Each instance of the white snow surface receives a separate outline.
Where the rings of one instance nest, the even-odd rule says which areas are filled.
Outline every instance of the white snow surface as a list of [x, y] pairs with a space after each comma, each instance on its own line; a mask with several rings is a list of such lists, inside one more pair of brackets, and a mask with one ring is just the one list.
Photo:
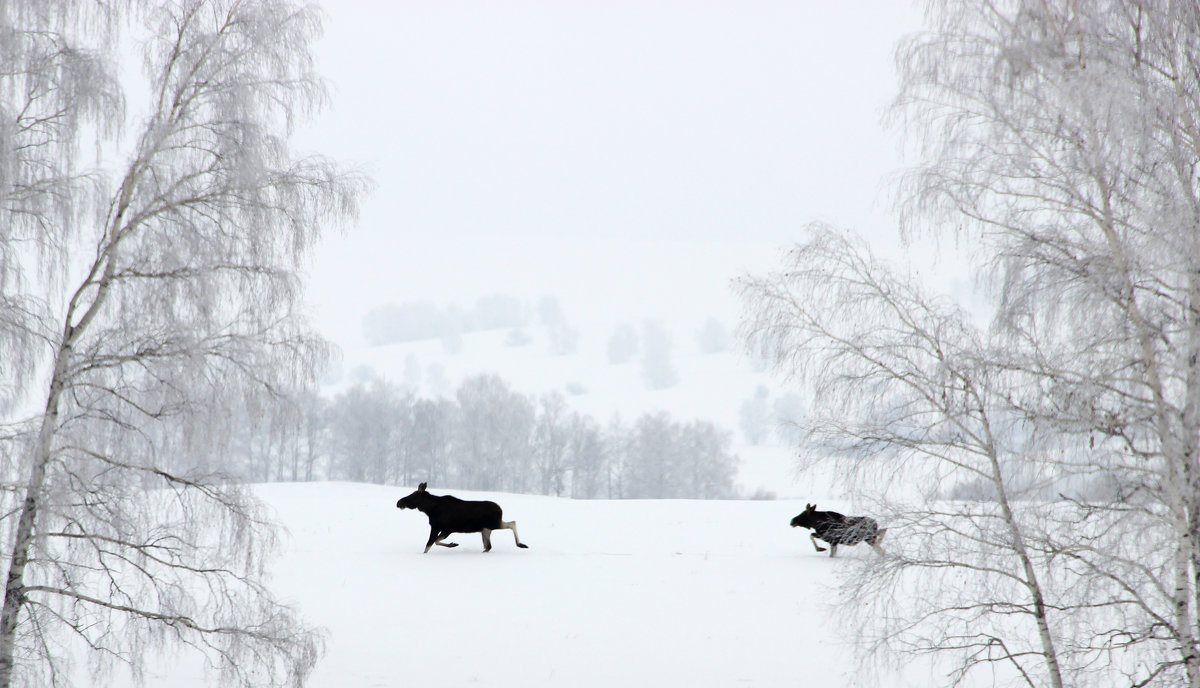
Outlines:
[[[308, 685], [312, 688], [396, 686], [809, 686], [828, 688], [857, 685], [893, 687], [932, 685], [931, 676], [855, 677], [854, 648], [836, 632], [836, 572], [853, 558], [876, 556], [867, 546], [843, 548], [835, 560], [814, 551], [805, 530], [789, 528], [789, 520], [804, 507], [803, 501], [579, 500], [523, 495], [451, 491], [460, 498], [497, 500], [530, 549], [517, 549], [509, 532], [495, 532], [492, 552], [483, 553], [479, 534], [454, 535], [460, 547], [422, 552], [429, 530], [424, 514], [394, 507], [412, 488], [343, 483], [265, 484], [254, 488], [286, 529], [282, 554], [271, 567], [271, 588], [310, 623], [326, 630], [326, 652]], [[157, 688], [217, 685], [197, 664], [172, 656], [149, 673], [146, 685]]]

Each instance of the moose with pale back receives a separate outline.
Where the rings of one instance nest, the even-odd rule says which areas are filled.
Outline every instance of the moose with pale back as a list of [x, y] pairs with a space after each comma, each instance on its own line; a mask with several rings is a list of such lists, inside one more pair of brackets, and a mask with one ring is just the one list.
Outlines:
[[528, 546], [520, 542], [515, 521], [502, 521], [502, 508], [494, 502], [462, 500], [449, 495], [434, 495], [427, 492], [427, 483], [421, 482], [416, 491], [397, 501], [396, 507], [402, 509], [416, 509], [427, 515], [430, 525], [430, 535], [424, 551], [427, 554], [434, 544], [446, 547], [456, 547], [457, 543], [443, 541], [453, 533], [481, 533], [485, 552], [491, 551], [491, 534], [494, 530], [507, 529], [512, 531], [518, 547], [524, 549]]
[[808, 504], [803, 512], [792, 519], [791, 526], [808, 528], [812, 530], [810, 537], [816, 550], [821, 553], [827, 550], [817, 543], [818, 538], [830, 544], [830, 557], [836, 556], [838, 544], [853, 545], [866, 541], [879, 555], [885, 554], [880, 544], [888, 529], [879, 529], [876, 519], [864, 516], [845, 516], [841, 513], [830, 511], [816, 511], [816, 504]]

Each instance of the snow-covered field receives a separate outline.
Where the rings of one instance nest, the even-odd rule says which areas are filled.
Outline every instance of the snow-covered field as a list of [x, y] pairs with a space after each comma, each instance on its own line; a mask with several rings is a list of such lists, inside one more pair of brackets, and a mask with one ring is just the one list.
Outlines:
[[[835, 560], [813, 551], [805, 531], [788, 527], [791, 517], [803, 509], [803, 501], [581, 501], [525, 495], [455, 492], [460, 497], [498, 500], [531, 549], [517, 550], [508, 531], [494, 534], [492, 552], [483, 555], [479, 535], [455, 535], [460, 547], [422, 553], [428, 530], [425, 515], [393, 506], [412, 489], [341, 483], [257, 485], [256, 490], [287, 529], [282, 556], [274, 563], [272, 587], [311, 623], [327, 629], [326, 654], [311, 679], [312, 688], [395, 686], [810, 686], [822, 688], [856, 685], [923, 686], [931, 681], [889, 677], [882, 682], [853, 680], [853, 649], [834, 635], [835, 574], [853, 558], [875, 556], [867, 547], [845, 548]], [[149, 687], [176, 688], [202, 685], [193, 666], [173, 661], [147, 678]]]

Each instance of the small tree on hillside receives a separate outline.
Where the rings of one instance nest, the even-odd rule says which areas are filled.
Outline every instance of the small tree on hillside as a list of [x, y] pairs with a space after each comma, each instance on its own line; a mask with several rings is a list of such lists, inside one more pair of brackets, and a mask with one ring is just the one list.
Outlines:
[[776, 398], [772, 405], [772, 424], [775, 433], [782, 443], [798, 444], [802, 440], [803, 434], [802, 425], [807, 412], [807, 405], [801, 397], [794, 393], [788, 393]]
[[642, 340], [643, 344], [642, 373], [643, 380], [648, 388], [654, 390], [666, 389], [675, 386], [678, 382], [678, 376], [671, 358], [671, 337], [663, 323], [657, 319], [644, 322]]
[[701, 328], [696, 332], [696, 339], [700, 353], [705, 354], [721, 353], [729, 350], [732, 337], [726, 327], [714, 317], [709, 317]]
[[630, 324], [622, 324], [613, 331], [607, 343], [607, 357], [609, 362], [613, 364], [623, 364], [629, 362], [639, 350], [639, 340], [636, 330]]
[[760, 444], [769, 438], [771, 420], [768, 408], [769, 391], [764, 385], [759, 385], [755, 390], [754, 395], [743, 402], [739, 409], [739, 420], [743, 437], [752, 445]]

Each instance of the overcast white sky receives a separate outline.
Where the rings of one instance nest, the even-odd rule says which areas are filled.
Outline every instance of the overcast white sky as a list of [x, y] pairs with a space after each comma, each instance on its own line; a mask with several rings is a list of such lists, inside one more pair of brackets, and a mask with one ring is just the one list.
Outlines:
[[381, 303], [425, 300], [468, 305], [483, 295], [503, 293], [532, 300], [543, 294], [556, 294], [570, 319], [631, 320], [653, 317], [699, 320], [711, 313], [733, 324], [737, 308], [728, 281], [747, 270], [766, 271], [810, 219], [826, 219], [890, 243], [896, 233], [882, 185], [899, 167], [898, 132], [884, 131], [881, 114], [896, 88], [892, 54], [896, 40], [918, 28], [919, 11], [904, 0], [830, 2], [826, 0], [468, 2], [460, 0], [327, 1], [326, 38], [318, 45], [320, 68], [333, 87], [332, 108], [300, 137], [300, 145], [365, 167], [378, 183], [355, 231], [323, 241], [312, 268], [311, 297], [320, 327], [341, 345], [356, 344], [363, 312]]

